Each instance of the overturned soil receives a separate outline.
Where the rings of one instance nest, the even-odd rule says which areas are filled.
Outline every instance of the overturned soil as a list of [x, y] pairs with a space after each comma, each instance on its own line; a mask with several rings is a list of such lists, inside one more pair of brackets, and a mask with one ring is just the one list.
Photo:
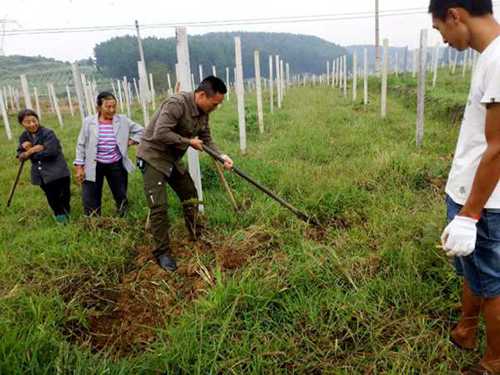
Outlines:
[[328, 241], [328, 235], [331, 230], [346, 230], [350, 229], [352, 225], [347, 218], [340, 217], [335, 217], [323, 221], [320, 226], [316, 226], [312, 225], [306, 227], [304, 234], [305, 238], [316, 242], [323, 243]]
[[158, 330], [164, 328], [171, 318], [180, 315], [187, 306], [215, 285], [215, 268], [227, 273], [234, 272], [262, 252], [278, 248], [272, 236], [261, 228], [250, 228], [229, 238], [225, 238], [210, 234], [203, 241], [193, 242], [185, 240], [173, 242], [172, 247], [173, 254], [178, 263], [178, 270], [174, 273], [164, 271], [155, 263], [151, 246], [139, 246], [134, 252], [132, 262], [118, 275], [119, 283], [102, 282], [107, 278], [90, 272], [84, 272], [58, 280], [56, 287], [68, 306], [75, 306], [74, 301], [84, 313], [86, 318], [76, 319], [74, 307], [67, 310], [67, 320], [62, 332], [71, 342], [89, 347], [94, 351], [108, 351], [115, 358], [131, 355], [143, 349], [150, 343], [156, 339]]

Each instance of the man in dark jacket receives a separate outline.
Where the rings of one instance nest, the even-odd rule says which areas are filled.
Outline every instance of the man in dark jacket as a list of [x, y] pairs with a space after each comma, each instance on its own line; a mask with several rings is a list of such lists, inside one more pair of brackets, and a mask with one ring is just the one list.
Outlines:
[[[167, 198], [165, 184], [169, 184], [179, 197], [183, 205], [185, 221], [192, 240], [198, 238], [200, 228], [197, 222], [198, 210], [198, 195], [193, 181], [181, 163], [181, 159], [190, 146], [201, 152], [204, 144], [218, 151], [212, 140], [209, 127], [209, 113], [216, 109], [219, 104], [223, 102], [227, 89], [223, 81], [216, 77], [210, 76], [203, 80], [194, 92], [181, 92], [165, 100], [153, 117], [145, 132], [137, 153], [139, 166], [143, 173], [145, 194], [150, 210], [151, 228], [155, 242], [154, 254], [160, 266], [165, 269], [171, 271], [176, 271], [176, 261], [171, 257], [169, 233], [169, 225], [167, 211]], [[223, 155], [226, 169], [231, 169], [233, 165], [232, 161], [227, 155]]]

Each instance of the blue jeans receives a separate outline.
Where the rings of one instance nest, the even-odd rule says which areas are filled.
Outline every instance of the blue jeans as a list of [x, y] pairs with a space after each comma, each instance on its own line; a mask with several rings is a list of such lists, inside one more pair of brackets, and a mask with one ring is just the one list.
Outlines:
[[[476, 247], [473, 253], [466, 257], [455, 257], [454, 261], [457, 274], [465, 278], [469, 284], [472, 291], [475, 295], [485, 298], [492, 298], [500, 296], [500, 209], [484, 209], [481, 215], [481, 218], [477, 224], [477, 236]], [[456, 203], [448, 196], [446, 197], [447, 209], [447, 217], [448, 223], [452, 221], [462, 208], [462, 206]]]

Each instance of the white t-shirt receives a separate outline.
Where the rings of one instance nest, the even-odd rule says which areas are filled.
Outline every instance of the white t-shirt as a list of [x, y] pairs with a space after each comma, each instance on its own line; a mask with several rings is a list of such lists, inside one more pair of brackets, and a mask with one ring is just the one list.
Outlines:
[[[487, 147], [485, 133], [486, 111], [486, 105], [490, 103], [500, 103], [500, 37], [497, 37], [482, 53], [478, 59], [476, 69], [471, 84], [469, 96], [462, 123], [454, 158], [446, 187], [446, 193], [458, 204], [464, 205], [471, 191], [476, 172], [482, 157]], [[500, 184], [497, 185], [484, 208], [500, 208]]]

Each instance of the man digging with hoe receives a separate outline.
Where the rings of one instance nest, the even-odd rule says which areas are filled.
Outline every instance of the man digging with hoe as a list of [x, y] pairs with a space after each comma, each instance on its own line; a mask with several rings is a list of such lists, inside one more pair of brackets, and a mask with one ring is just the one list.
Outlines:
[[[137, 151], [138, 165], [143, 174], [145, 195], [150, 211], [151, 230], [154, 238], [155, 246], [154, 255], [159, 265], [167, 271], [176, 271], [176, 262], [171, 255], [167, 207], [166, 183], [170, 185], [182, 202], [185, 221], [191, 239], [195, 240], [201, 235], [201, 228], [198, 218], [198, 196], [194, 183], [189, 174], [181, 164], [181, 160], [187, 149], [191, 147], [201, 152], [205, 144], [220, 154], [212, 140], [209, 125], [209, 113], [213, 111], [223, 102], [227, 89], [223, 81], [217, 77], [209, 76], [203, 80], [194, 92], [181, 92], [165, 100], [153, 117], [145, 132]], [[225, 169], [232, 169], [233, 161], [226, 155], [222, 155]]]

